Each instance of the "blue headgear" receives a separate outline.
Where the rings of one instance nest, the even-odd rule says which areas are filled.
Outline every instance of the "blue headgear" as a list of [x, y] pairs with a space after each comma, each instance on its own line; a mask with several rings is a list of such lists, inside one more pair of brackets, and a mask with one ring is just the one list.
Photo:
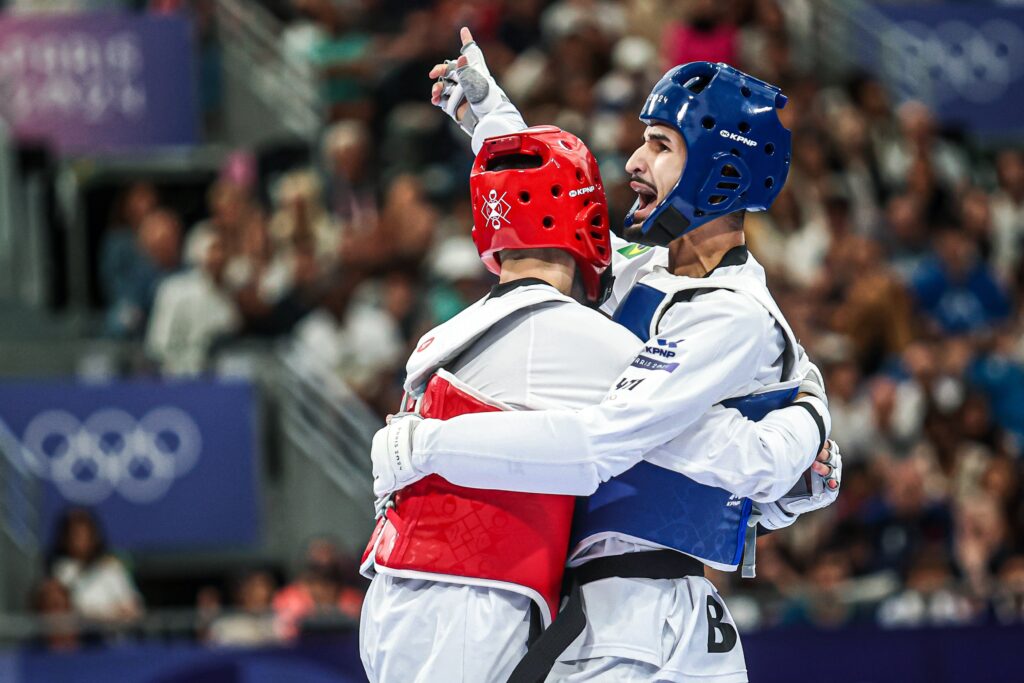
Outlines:
[[768, 208], [783, 187], [789, 171], [791, 151], [791, 133], [781, 124], [776, 110], [784, 107], [787, 99], [779, 89], [723, 63], [695, 62], [673, 68], [655, 85], [639, 117], [647, 124], [660, 123], [677, 128], [685, 142], [687, 156], [684, 168], [676, 185], [639, 227], [633, 227], [634, 205], [625, 218], [626, 236], [632, 241], [661, 246], [713, 219], [741, 210], [761, 211]]

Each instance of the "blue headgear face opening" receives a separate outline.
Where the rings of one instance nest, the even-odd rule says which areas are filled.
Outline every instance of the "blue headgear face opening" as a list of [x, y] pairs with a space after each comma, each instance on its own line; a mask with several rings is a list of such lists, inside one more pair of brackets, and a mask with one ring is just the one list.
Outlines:
[[740, 210], [759, 211], [767, 209], [781, 190], [788, 176], [791, 154], [791, 133], [780, 122], [777, 111], [785, 106], [787, 99], [779, 89], [723, 63], [695, 62], [673, 68], [653, 87], [639, 118], [649, 125], [658, 123], [670, 126], [679, 131], [685, 143], [687, 156], [683, 170], [674, 188], [639, 226], [633, 226], [637, 203], [626, 216], [624, 237], [634, 242], [662, 246], [711, 220]]

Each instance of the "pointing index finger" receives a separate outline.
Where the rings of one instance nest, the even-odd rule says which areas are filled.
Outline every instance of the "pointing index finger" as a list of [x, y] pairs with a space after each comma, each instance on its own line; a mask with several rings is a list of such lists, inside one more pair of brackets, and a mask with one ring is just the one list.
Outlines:
[[464, 26], [460, 30], [460, 36], [463, 47], [473, 42], [473, 38], [471, 32], [469, 28]]

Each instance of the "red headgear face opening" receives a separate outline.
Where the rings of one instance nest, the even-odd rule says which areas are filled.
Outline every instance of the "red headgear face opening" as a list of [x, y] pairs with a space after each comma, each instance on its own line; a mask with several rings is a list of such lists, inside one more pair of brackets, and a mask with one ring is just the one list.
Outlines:
[[475, 160], [470, 179], [474, 223], [473, 238], [484, 264], [492, 273], [499, 274], [501, 269], [498, 254], [505, 249], [555, 248], [568, 252], [577, 264], [589, 301], [598, 302], [603, 296], [602, 274], [610, 267], [611, 257], [607, 203], [596, 160], [583, 143], [573, 135], [553, 126], [538, 126], [517, 133], [487, 139]]

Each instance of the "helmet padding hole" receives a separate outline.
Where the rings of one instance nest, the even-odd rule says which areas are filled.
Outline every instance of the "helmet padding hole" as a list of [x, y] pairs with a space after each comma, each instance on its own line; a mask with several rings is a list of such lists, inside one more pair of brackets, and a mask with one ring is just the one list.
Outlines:
[[529, 203], [531, 198], [530, 193], [522, 190], [519, 194], [519, 199], [521, 203], [525, 204]]
[[497, 171], [515, 169], [521, 169], [538, 168], [543, 164], [543, 160], [539, 155], [531, 154], [516, 153], [493, 157], [487, 160], [486, 165], [486, 171]]
[[741, 133], [745, 134], [750, 131], [750, 125], [744, 121], [739, 124], [738, 128]]
[[551, 187], [551, 193], [553, 197], [559, 197], [561, 194], [562, 189], [560, 185], [555, 185]]
[[714, 128], [716, 123], [714, 118], [710, 116], [706, 116], [702, 118], [701, 123], [704, 128], [710, 130]]
[[711, 78], [707, 76], [695, 76], [686, 82], [683, 87], [695, 94], [702, 92], [707, 86], [711, 82]]
[[711, 195], [708, 200], [711, 205], [716, 205], [720, 204], [725, 201], [727, 197], [723, 195]]
[[770, 156], [774, 154], [775, 148], [774, 144], [771, 143], [767, 143], [764, 148], [765, 153]]
[[765, 179], [764, 184], [767, 189], [771, 189], [772, 188], [774, 184], [774, 179], [771, 177], [769, 177]]
[[554, 225], [554, 221], [553, 217], [549, 216], [545, 216], [542, 221], [543, 228], [551, 229]]
[[725, 164], [722, 168], [721, 175], [725, 177], [740, 178], [741, 175], [737, 168], [731, 164]]

